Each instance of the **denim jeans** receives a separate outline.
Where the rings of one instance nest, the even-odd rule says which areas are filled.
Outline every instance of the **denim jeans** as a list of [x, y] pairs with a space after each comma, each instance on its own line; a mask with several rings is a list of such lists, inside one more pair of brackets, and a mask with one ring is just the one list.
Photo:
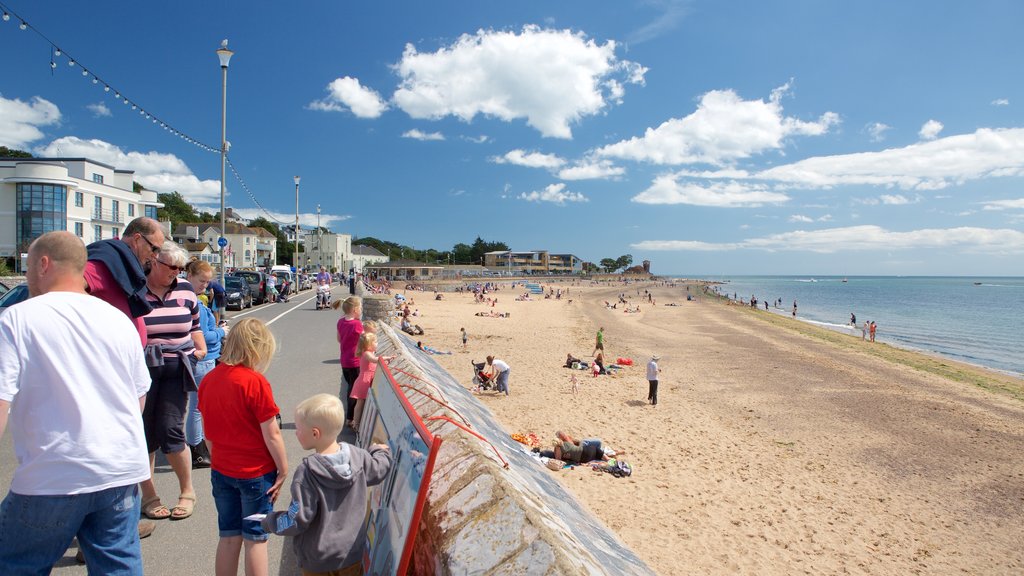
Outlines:
[[[185, 419], [185, 435], [186, 443], [192, 446], [199, 444], [204, 438], [201, 415], [198, 409], [198, 391], [189, 393], [188, 404], [188, 408]], [[205, 375], [212, 371], [216, 363], [216, 359], [204, 360], [198, 362], [194, 372], [197, 387], [201, 386], [201, 382]]]
[[241, 536], [246, 540], [259, 542], [267, 540], [269, 535], [263, 530], [259, 521], [242, 519], [256, 513], [268, 514], [274, 509], [267, 492], [276, 480], [277, 476], [276, 470], [259, 477], [248, 479], [238, 479], [221, 474], [215, 470], [211, 470], [212, 491], [218, 514], [219, 537]]
[[509, 395], [509, 391], [508, 384], [510, 369], [498, 373], [496, 384], [496, 392], [504, 392], [506, 396]]
[[0, 574], [11, 576], [49, 574], [55, 562], [61, 558], [76, 535], [88, 565], [90, 574], [119, 575], [143, 575], [143, 567], [137, 526], [140, 514], [140, 500], [138, 484], [133, 484], [84, 494], [53, 496], [32, 496], [9, 493], [0, 506]]

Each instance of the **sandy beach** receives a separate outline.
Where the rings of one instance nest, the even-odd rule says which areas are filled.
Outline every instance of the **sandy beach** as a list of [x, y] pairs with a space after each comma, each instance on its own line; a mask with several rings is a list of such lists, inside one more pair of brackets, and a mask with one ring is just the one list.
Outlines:
[[[648, 284], [588, 286], [557, 284], [569, 297], [515, 301], [524, 288], [501, 288], [495, 307], [475, 303], [471, 294], [446, 293], [440, 302], [429, 292], [408, 292], [420, 314], [412, 320], [424, 328], [423, 344], [454, 353], [433, 357], [469, 388], [472, 361], [493, 354], [511, 364], [510, 397], [487, 391], [478, 395], [510, 432], [533, 433], [548, 442], [560, 428], [578, 437], [598, 436], [613, 448], [625, 450], [635, 473], [625, 480], [581, 467], [552, 473], [660, 574], [697, 573], [1018, 574], [1024, 571], [1024, 551], [1019, 528], [1024, 525], [1024, 381], [984, 370], [831, 333], [708, 298], [687, 302], [685, 288]], [[605, 326], [606, 359], [632, 358], [637, 364], [611, 377], [562, 368], [567, 353], [590, 360], [597, 326]], [[648, 405], [644, 366], [653, 352], [661, 356], [662, 374], [658, 407]], [[603, 306], [623, 293], [639, 304], [638, 290], [651, 289], [657, 305], [640, 303], [641, 313], [629, 314]], [[459, 331], [464, 326], [469, 334], [468, 350], [463, 351]], [[573, 395], [568, 377], [576, 373], [581, 391]], [[510, 318], [474, 316], [492, 310]]]

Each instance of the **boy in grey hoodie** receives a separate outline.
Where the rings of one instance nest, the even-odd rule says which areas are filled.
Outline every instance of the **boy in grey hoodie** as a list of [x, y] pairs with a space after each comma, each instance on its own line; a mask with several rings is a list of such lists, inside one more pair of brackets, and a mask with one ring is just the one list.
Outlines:
[[292, 500], [287, 510], [273, 512], [263, 519], [262, 526], [266, 532], [293, 537], [293, 548], [304, 575], [330, 574], [344, 576], [361, 573], [360, 563], [365, 537], [365, 519], [368, 496], [367, 488], [383, 481], [393, 463], [388, 445], [373, 444], [368, 451], [336, 440], [344, 425], [344, 407], [336, 395], [318, 394], [300, 403], [295, 412], [296, 436], [303, 449], [313, 449], [317, 452], [306, 457], [296, 470], [291, 487]]

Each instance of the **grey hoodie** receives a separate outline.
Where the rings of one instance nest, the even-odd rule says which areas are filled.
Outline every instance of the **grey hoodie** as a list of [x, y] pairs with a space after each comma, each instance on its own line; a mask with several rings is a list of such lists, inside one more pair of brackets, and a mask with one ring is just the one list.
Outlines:
[[261, 522], [265, 531], [293, 537], [293, 548], [301, 568], [311, 572], [326, 572], [347, 567], [361, 560], [365, 537], [365, 521], [369, 487], [381, 483], [389, 471], [392, 462], [390, 452], [379, 447], [371, 452], [342, 442], [339, 451], [330, 455], [313, 454], [306, 457], [296, 470], [291, 486], [292, 501], [287, 511], [272, 512]]

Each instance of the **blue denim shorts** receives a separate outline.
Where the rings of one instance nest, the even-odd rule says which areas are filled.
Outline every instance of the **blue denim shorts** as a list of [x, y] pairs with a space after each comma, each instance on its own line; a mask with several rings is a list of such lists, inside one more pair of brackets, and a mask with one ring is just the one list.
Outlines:
[[252, 479], [235, 479], [211, 469], [212, 492], [218, 514], [218, 525], [220, 537], [242, 536], [244, 540], [257, 541], [266, 541], [269, 535], [263, 530], [259, 521], [242, 519], [256, 513], [267, 514], [272, 511], [273, 505], [267, 492], [276, 480], [277, 470]]

